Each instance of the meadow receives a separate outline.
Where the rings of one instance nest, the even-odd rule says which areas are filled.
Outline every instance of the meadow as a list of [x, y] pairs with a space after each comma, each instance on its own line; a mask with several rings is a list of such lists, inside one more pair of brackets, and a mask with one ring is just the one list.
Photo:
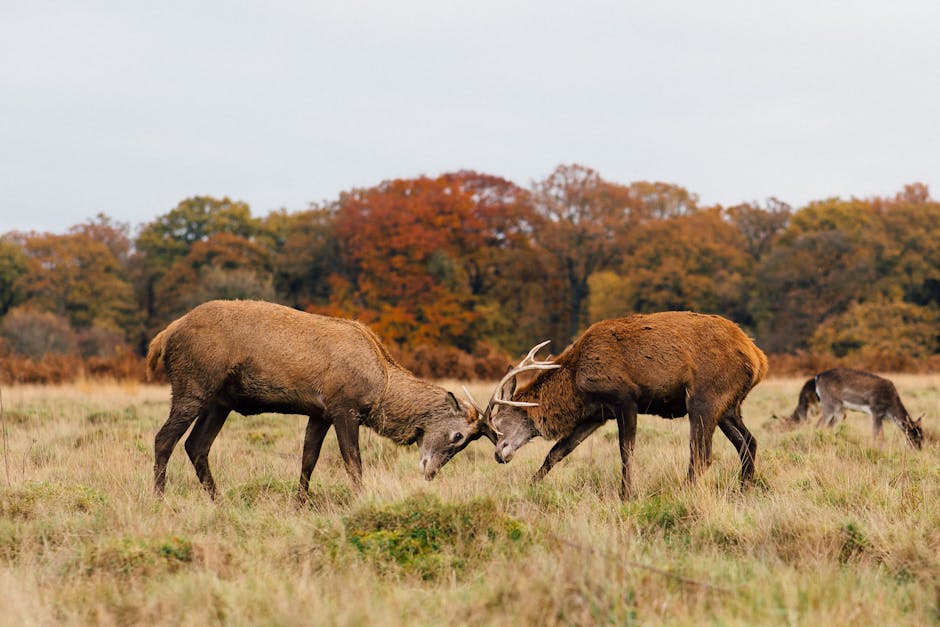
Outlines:
[[[634, 472], [635, 500], [620, 502], [616, 425], [610, 422], [536, 485], [529, 482], [551, 444], [537, 439], [505, 466], [494, 463], [490, 442], [478, 441], [446, 465], [433, 483], [421, 479], [416, 447], [399, 447], [363, 428], [361, 436], [365, 486], [353, 494], [333, 435], [329, 434], [312, 480], [310, 504], [298, 507], [294, 501], [305, 418], [279, 415], [231, 416], [209, 456], [221, 496], [213, 503], [200, 488], [181, 443], [171, 459], [165, 500], [152, 496], [153, 435], [168, 415], [168, 387], [94, 382], [57, 386], [3, 386], [3, 459], [0, 480], [0, 624], [216, 624], [337, 625], [668, 624], [920, 625], [940, 622], [940, 375], [892, 376], [912, 416], [923, 414], [927, 440], [921, 452], [910, 448], [895, 425], [886, 423], [883, 441], [872, 441], [869, 417], [853, 412], [833, 431], [791, 426], [771, 417], [792, 411], [802, 379], [774, 377], [757, 386], [744, 405], [744, 419], [758, 439], [756, 482], [743, 492], [737, 488], [738, 456], [721, 433], [715, 432], [714, 463], [695, 486], [685, 484], [689, 448], [687, 421], [640, 416]], [[471, 384], [470, 389], [482, 402], [491, 391], [487, 384]], [[459, 381], [443, 384], [459, 394]]]

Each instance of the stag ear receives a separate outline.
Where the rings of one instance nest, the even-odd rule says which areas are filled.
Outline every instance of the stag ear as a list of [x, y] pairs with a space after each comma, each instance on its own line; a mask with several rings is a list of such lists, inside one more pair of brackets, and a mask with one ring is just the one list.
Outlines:
[[[511, 377], [503, 386], [501, 391], [498, 397], [505, 399], [511, 399], [515, 391], [517, 382], [515, 377]], [[510, 366], [507, 372], [512, 371], [512, 366]]]
[[447, 395], [449, 399], [452, 403], [455, 411], [460, 413], [461, 408], [459, 403], [455, 396], [452, 392], [448, 391]]

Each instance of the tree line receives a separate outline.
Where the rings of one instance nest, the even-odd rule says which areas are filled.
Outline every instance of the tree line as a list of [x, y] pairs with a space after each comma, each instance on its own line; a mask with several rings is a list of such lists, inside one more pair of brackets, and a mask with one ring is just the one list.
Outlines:
[[743, 326], [782, 369], [812, 369], [823, 363], [855, 364], [884, 371], [940, 367], [940, 205], [922, 184], [910, 184], [893, 197], [823, 199], [796, 209], [776, 199], [729, 206], [703, 206], [695, 194], [673, 183], [610, 182], [588, 167], [564, 165], [526, 187], [497, 176], [468, 171], [383, 182], [295, 212], [277, 210], [255, 218], [246, 202], [203, 196], [187, 198], [166, 213], [135, 228], [102, 214], [63, 233], [7, 232], [0, 241], [0, 377], [21, 380], [41, 364], [81, 362], [85, 373], [118, 361], [131, 370], [155, 332], [197, 304], [215, 298], [259, 298], [322, 314], [357, 318], [369, 325], [414, 368], [428, 375], [491, 376], [536, 340], [551, 339], [557, 352], [594, 321], [639, 312], [687, 310], [724, 315]]

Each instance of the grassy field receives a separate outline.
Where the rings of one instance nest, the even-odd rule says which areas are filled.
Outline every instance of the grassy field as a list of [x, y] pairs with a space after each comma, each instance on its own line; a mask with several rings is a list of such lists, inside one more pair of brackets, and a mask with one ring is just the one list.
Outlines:
[[[884, 441], [873, 443], [868, 417], [854, 412], [836, 430], [790, 429], [770, 416], [792, 411], [801, 380], [775, 378], [761, 384], [746, 402], [743, 416], [759, 441], [756, 485], [741, 494], [736, 488], [737, 456], [720, 432], [715, 433], [715, 462], [696, 487], [684, 484], [688, 458], [688, 422], [641, 416], [633, 481], [639, 497], [625, 504], [618, 499], [619, 464], [614, 423], [596, 433], [537, 486], [528, 481], [551, 444], [538, 440], [524, 448], [509, 466], [496, 465], [489, 442], [475, 442], [428, 484], [420, 477], [416, 447], [400, 448], [363, 429], [364, 490], [352, 494], [333, 435], [329, 435], [311, 484], [311, 505], [298, 509], [293, 502], [304, 424], [301, 416], [231, 416], [210, 457], [221, 496], [215, 504], [201, 491], [181, 444], [170, 461], [166, 499], [152, 497], [152, 438], [168, 412], [168, 388], [100, 383], [57, 387], [3, 387], [5, 437], [0, 484], [0, 624], [227, 624], [702, 624], [940, 624], [940, 376], [894, 376], [909, 411], [924, 418], [929, 440], [921, 452], [909, 448], [895, 425], [886, 424]], [[475, 385], [471, 389], [483, 401], [489, 386]]]

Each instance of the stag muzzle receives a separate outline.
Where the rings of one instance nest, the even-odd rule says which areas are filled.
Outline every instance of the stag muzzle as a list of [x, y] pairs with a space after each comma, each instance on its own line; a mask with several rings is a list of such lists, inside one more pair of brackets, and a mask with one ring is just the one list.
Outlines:
[[431, 454], [422, 458], [419, 465], [426, 481], [430, 481], [433, 480], [443, 464], [438, 460], [435, 459]]

